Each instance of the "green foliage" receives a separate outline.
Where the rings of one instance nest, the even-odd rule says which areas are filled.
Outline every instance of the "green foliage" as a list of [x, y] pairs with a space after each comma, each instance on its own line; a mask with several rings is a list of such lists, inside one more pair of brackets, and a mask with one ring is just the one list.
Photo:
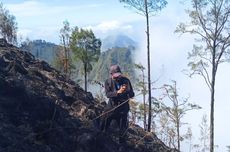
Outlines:
[[3, 7], [3, 5], [4, 4], [0, 3], [0, 35], [10, 43], [16, 44], [17, 40], [17, 25], [15, 16], [11, 15], [7, 9]]
[[88, 73], [89, 72], [92, 70], [92, 66], [91, 62], [95, 62], [99, 59], [100, 53], [101, 41], [94, 36], [94, 34], [91, 30], [87, 30], [75, 28], [76, 29], [72, 32], [70, 44], [72, 50], [76, 58], [74, 59], [79, 60], [84, 64], [86, 64], [87, 68], [86, 67]]
[[101, 41], [95, 37], [94, 33], [90, 30], [78, 29], [80, 28], [76, 27], [75, 28], [72, 32], [70, 40], [70, 47], [73, 52], [75, 56], [75, 60], [81, 62], [83, 66], [85, 81], [85, 89], [87, 92], [87, 73], [89, 73], [92, 69], [92, 63], [97, 62], [100, 56], [101, 49], [100, 51], [101, 43]]
[[[109, 49], [108, 51], [101, 53], [98, 61], [97, 62], [93, 62], [93, 66], [92, 64], [93, 69], [89, 74], [89, 80], [94, 81], [94, 80], [99, 81], [103, 83], [109, 76], [109, 71], [108, 71], [111, 64], [117, 64], [121, 65], [122, 71], [132, 79], [131, 81], [134, 82], [134, 78], [136, 77], [134, 66], [133, 57], [134, 48], [133, 47], [125, 48], [120, 48], [116, 47], [116, 48]], [[22, 49], [27, 51], [31, 53], [36, 57], [45, 61], [51, 64], [58, 70], [63, 73], [64, 73], [64, 62], [65, 54], [63, 46], [62, 46], [47, 42], [43, 40], [38, 40], [30, 41], [28, 38], [26, 41], [22, 42], [21, 47]], [[82, 79], [81, 73], [84, 77], [84, 70], [82, 62], [78, 59], [74, 62], [76, 63], [70, 62], [70, 68], [72, 69], [72, 73], [71, 78], [75, 80], [78, 83], [82, 83], [83, 77]], [[72, 62], [75, 54], [71, 53], [70, 53], [69, 59], [70, 57]]]

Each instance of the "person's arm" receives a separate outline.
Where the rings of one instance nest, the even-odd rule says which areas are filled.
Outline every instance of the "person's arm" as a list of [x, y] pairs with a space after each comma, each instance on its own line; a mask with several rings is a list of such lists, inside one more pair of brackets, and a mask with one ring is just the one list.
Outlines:
[[117, 97], [117, 95], [118, 95], [116, 90], [109, 85], [109, 81], [112, 81], [109, 79], [108, 78], [105, 82], [105, 91], [107, 98], [110, 98]]
[[128, 87], [129, 85], [128, 94], [130, 98], [131, 98], [135, 96], [135, 93], [134, 92], [130, 81], [128, 81]]

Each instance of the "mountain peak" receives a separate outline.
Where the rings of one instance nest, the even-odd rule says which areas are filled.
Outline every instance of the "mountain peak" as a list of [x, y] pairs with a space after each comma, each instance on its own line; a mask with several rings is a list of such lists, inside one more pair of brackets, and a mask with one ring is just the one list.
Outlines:
[[110, 35], [106, 37], [106, 38], [102, 40], [102, 51], [106, 51], [108, 49], [115, 47], [131, 47], [129, 46], [136, 47], [137, 45], [137, 43], [132, 39], [128, 36], [123, 34], [117, 34], [115, 35]]

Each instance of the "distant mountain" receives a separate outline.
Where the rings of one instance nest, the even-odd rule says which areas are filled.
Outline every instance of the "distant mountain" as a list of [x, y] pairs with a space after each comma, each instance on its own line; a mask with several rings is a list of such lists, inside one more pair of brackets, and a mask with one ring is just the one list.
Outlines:
[[114, 47], [127, 47], [125, 48], [132, 47], [136, 47], [137, 45], [137, 43], [129, 37], [125, 35], [120, 34], [118, 35], [112, 35], [108, 36], [104, 39], [102, 41], [102, 51], [105, 51]]
[[[88, 76], [89, 80], [93, 80], [103, 82], [109, 77], [109, 67], [114, 64], [116, 64], [120, 65], [122, 70], [131, 80], [135, 81], [135, 77], [136, 77], [134, 68], [133, 51], [135, 50], [136, 42], [127, 36], [123, 35], [119, 35], [115, 36], [110, 36], [103, 40], [106, 42], [107, 47], [108, 48], [103, 51], [102, 52], [98, 61], [98, 62], [94, 63], [93, 65], [93, 69], [89, 74]], [[21, 49], [25, 50], [33, 54], [35, 57], [45, 61], [49, 63], [49, 64], [53, 64], [55, 59], [56, 54], [60, 51], [61, 51], [61, 46], [53, 43], [47, 42], [43, 40], [33, 40], [35, 41], [30, 41], [22, 43]], [[75, 81], [83, 80], [82, 69], [82, 63], [80, 62], [76, 63], [75, 61], [75, 68], [74, 73], [75, 73], [73, 77]]]
[[33, 54], [35, 57], [45, 61], [49, 63], [49, 64], [53, 63], [53, 62], [58, 51], [60, 51], [61, 47], [60, 46], [53, 43], [47, 42], [44, 40], [32, 40], [34, 41], [23, 42], [20, 48], [29, 52]]
[[136, 76], [134, 68], [133, 53], [133, 47], [114, 47], [110, 49], [109, 49], [106, 51], [101, 53], [101, 55], [97, 63], [95, 63], [93, 69], [90, 73], [89, 78], [91, 80], [96, 80], [102, 82], [104, 82], [109, 76], [109, 67], [112, 65], [116, 64], [120, 65], [123, 74], [127, 75], [130, 79], [134, 81]]
[[[52, 64], [54, 60], [57, 53], [61, 50], [61, 46], [53, 43], [47, 42], [44, 40], [35, 40], [31, 41], [23, 42], [20, 48], [29, 52], [33, 54], [35, 57], [45, 61], [49, 63], [50, 64]], [[133, 50], [137, 47], [137, 43], [129, 37], [125, 35], [121, 34], [117, 34], [119, 35], [111, 35], [102, 40], [102, 43], [101, 52], [104, 52], [110, 49], [115, 48], [127, 48]]]

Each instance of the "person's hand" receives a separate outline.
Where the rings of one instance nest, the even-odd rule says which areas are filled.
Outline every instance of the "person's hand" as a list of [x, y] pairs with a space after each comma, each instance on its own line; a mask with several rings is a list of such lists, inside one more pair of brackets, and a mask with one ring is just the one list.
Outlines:
[[120, 94], [124, 92], [126, 90], [127, 86], [128, 85], [123, 84], [120, 89], [119, 89], [117, 93]]

